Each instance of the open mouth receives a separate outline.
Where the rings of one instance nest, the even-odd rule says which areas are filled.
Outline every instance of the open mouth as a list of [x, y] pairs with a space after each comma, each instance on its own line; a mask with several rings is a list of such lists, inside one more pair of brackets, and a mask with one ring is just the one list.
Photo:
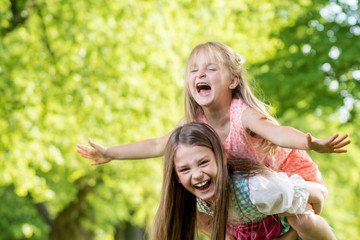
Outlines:
[[209, 180], [199, 183], [193, 186], [198, 190], [201, 191], [207, 190], [209, 187], [211, 183], [211, 182], [210, 178]]
[[204, 95], [209, 94], [211, 90], [211, 87], [207, 84], [203, 82], [198, 83], [196, 85], [196, 89], [199, 94]]

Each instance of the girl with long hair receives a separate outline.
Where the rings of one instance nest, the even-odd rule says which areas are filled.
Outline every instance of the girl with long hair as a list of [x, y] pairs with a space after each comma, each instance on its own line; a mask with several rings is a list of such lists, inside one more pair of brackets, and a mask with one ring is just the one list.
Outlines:
[[[289, 230], [289, 225], [281, 214], [298, 214], [307, 212], [306, 205], [308, 198], [315, 202], [320, 201], [322, 196], [319, 192], [323, 187], [303, 180], [298, 174], [290, 177], [283, 173], [277, 173], [260, 163], [250, 160], [227, 160], [222, 144], [214, 130], [209, 125], [193, 122], [178, 128], [172, 133], [166, 147], [165, 154], [163, 184], [160, 204], [153, 227], [152, 240], [180, 240], [185, 239], [190, 240], [196, 238], [197, 226], [201, 226], [201, 219], [196, 216], [200, 214], [196, 209], [211, 217], [205, 226], [211, 240], [236, 239], [263, 240], [276, 238], [285, 233]], [[312, 215], [309, 231], [301, 235], [301, 239], [336, 239], [329, 226], [324, 219], [317, 215]]]

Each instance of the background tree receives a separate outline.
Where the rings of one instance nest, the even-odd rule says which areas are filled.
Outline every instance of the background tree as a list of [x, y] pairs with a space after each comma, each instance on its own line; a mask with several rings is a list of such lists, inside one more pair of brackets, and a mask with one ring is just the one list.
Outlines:
[[[3, 202], [0, 207], [0, 239], [138, 239], [151, 224], [158, 204], [161, 186], [162, 158], [143, 161], [120, 161], [91, 168], [88, 161], [79, 157], [75, 151], [77, 142], [85, 144], [88, 136], [105, 145], [115, 145], [163, 135], [172, 129], [183, 114], [183, 83], [185, 64], [192, 48], [199, 43], [211, 40], [222, 41], [246, 57], [250, 74], [263, 89], [281, 123], [294, 126], [320, 137], [326, 137], [335, 131], [354, 133], [350, 137], [357, 141], [358, 80], [359, 60], [355, 54], [358, 48], [358, 8], [348, 0], [337, 4], [347, 16], [346, 22], [337, 22], [338, 11], [333, 18], [325, 14], [336, 3], [301, 1], [230, 1], [149, 1], [25, 0], [0, 0], [0, 7], [0, 143], [0, 195]], [[356, 160], [359, 148], [353, 142], [348, 155], [312, 155], [317, 159], [330, 190], [324, 216], [332, 225], [340, 239], [348, 239], [359, 234], [357, 200], [360, 194], [356, 169], [359, 164]], [[341, 53], [336, 57], [329, 57], [329, 52], [336, 53], [336, 47]], [[357, 21], [350, 20], [353, 15]]]
[[313, 158], [317, 160], [330, 192], [324, 214], [333, 227], [338, 239], [345, 239], [359, 235], [360, 224], [358, 220], [360, 210], [357, 203], [360, 197], [359, 178], [358, 170], [360, 166], [358, 159], [359, 126], [360, 92], [360, 57], [359, 53], [360, 45], [359, 6], [357, 1], [313, 1], [310, 9], [304, 14], [300, 15], [292, 25], [282, 29], [278, 36], [280, 41], [275, 56], [253, 67], [253, 72], [269, 100], [274, 105], [274, 113], [285, 123], [324, 138], [337, 131], [343, 133], [348, 132], [353, 142], [348, 148], [350, 153], [343, 155], [326, 155], [312, 154]]

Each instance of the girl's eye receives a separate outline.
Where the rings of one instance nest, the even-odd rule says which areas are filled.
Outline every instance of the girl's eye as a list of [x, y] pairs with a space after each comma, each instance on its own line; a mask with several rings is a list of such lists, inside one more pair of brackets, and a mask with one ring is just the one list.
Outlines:
[[211, 71], [216, 71], [218, 69], [213, 68], [208, 69]]
[[194, 69], [190, 71], [193, 72], [193, 73], [199, 71], [197, 69]]
[[183, 173], [189, 170], [188, 168], [181, 168], [183, 169], [179, 169], [178, 172]]
[[199, 164], [201, 165], [205, 165], [210, 161], [206, 160], [204, 161], [203, 161]]

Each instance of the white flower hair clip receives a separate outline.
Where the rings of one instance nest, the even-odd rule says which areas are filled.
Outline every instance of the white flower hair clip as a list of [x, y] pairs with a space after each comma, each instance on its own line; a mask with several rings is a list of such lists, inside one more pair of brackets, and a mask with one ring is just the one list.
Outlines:
[[241, 55], [238, 53], [236, 53], [236, 61], [240, 64], [244, 64], [245, 62], [245, 58]]

